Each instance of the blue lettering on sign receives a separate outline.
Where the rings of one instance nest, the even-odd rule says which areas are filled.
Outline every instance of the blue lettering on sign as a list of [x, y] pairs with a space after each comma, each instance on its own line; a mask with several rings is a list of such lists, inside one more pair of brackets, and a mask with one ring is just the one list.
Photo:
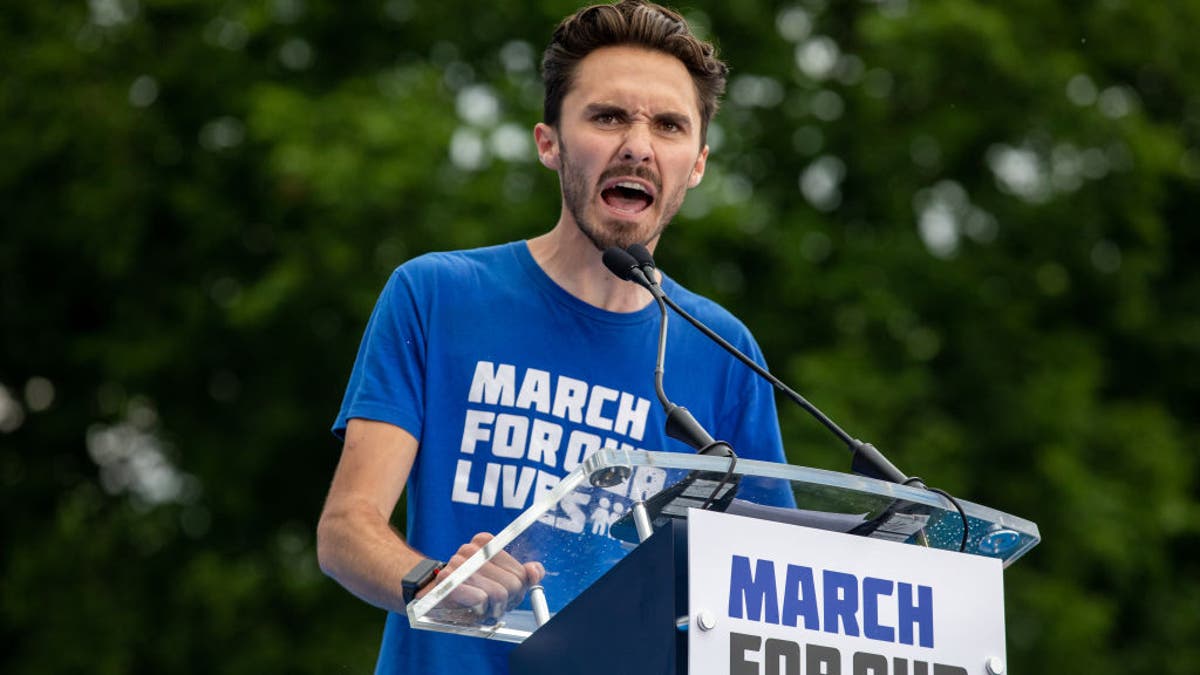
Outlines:
[[813, 577], [812, 568], [788, 564], [787, 569], [784, 594], [781, 607], [782, 623], [787, 626], [795, 627], [799, 616], [804, 618], [804, 627], [809, 630], [820, 630], [820, 618], [818, 613], [817, 596]]
[[918, 603], [914, 605], [913, 598], [913, 585], [899, 582], [898, 587], [899, 619], [899, 641], [904, 644], [913, 645], [913, 626], [920, 627], [920, 647], [934, 648], [933, 623], [933, 605], [932, 588], [925, 586], [917, 586]]
[[[779, 624], [779, 608], [774, 566], [772, 561], [763, 559], [757, 561], [755, 573], [751, 574], [749, 557], [734, 555], [731, 566], [728, 616], [735, 618], [745, 618], [755, 621], [763, 620], [767, 623]], [[765, 619], [759, 618], [765, 614]]]
[[[934, 648], [933, 587], [873, 577], [859, 578], [853, 574], [832, 570], [821, 570], [819, 587], [812, 567], [786, 564], [781, 593], [774, 561], [735, 555], [731, 557], [728, 617], [799, 628], [802, 619], [804, 629], [856, 637], [860, 636], [877, 641]], [[881, 617], [881, 605], [892, 607], [890, 603], [881, 603], [883, 597], [895, 597], [895, 611]]]
[[881, 625], [878, 620], [879, 610], [879, 596], [891, 596], [895, 585], [891, 580], [868, 577], [862, 581], [864, 624], [863, 628], [864, 636], [871, 639], [887, 642], [895, 642], [895, 630], [888, 626]]
[[823, 575], [824, 594], [824, 631], [831, 633], [840, 633], [857, 638], [859, 631], [856, 616], [859, 602], [857, 578], [851, 574], [826, 570]]

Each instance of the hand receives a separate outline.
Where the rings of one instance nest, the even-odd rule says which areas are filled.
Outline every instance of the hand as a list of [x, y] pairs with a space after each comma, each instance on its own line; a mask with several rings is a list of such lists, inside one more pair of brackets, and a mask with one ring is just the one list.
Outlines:
[[[468, 624], [493, 623], [522, 602], [529, 587], [538, 584], [545, 577], [545, 568], [538, 562], [521, 563], [506, 552], [501, 551], [485, 564], [441, 602], [434, 611], [439, 619]], [[494, 538], [490, 533], [477, 533], [470, 541], [459, 548], [439, 573], [437, 583], [428, 586], [416, 595], [421, 598]]]

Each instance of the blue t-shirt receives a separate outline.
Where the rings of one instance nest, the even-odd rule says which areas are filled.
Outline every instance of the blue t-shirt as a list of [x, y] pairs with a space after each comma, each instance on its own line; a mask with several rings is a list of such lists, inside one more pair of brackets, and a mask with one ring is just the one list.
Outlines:
[[[348, 418], [364, 418], [393, 424], [408, 430], [421, 444], [408, 482], [407, 541], [417, 550], [444, 561], [476, 533], [499, 531], [599, 447], [632, 447], [640, 450], [694, 452], [664, 433], [665, 416], [654, 393], [654, 374], [660, 313], [656, 303], [633, 313], [615, 313], [586, 304], [557, 285], [536, 263], [524, 241], [480, 249], [423, 255], [400, 266], [389, 279], [370, 318], [333, 431], [343, 437]], [[672, 316], [666, 350], [664, 389], [675, 404], [685, 406], [715, 438], [729, 442], [740, 457], [782, 462], [784, 458], [772, 388], [691, 326]], [[410, 629], [405, 615], [389, 612], [376, 673], [505, 673], [512, 644]], [[745, 326], [718, 305], [686, 290], [664, 275], [661, 285], [670, 298], [761, 364], [763, 355]]]

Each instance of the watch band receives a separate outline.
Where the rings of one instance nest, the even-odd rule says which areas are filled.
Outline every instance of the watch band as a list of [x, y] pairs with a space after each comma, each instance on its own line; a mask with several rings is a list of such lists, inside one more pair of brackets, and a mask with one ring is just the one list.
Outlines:
[[443, 562], [428, 558], [424, 558], [407, 573], [402, 581], [402, 593], [405, 604], [412, 602], [416, 594], [435, 580], [438, 573], [444, 566]]

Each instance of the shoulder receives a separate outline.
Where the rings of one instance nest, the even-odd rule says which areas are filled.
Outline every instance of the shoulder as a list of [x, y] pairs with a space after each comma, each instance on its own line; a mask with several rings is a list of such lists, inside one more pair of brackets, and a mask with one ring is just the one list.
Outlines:
[[687, 312], [739, 348], [749, 347], [755, 344], [752, 335], [743, 322], [718, 303], [684, 287], [669, 277], [664, 277], [663, 284], [664, 291]]
[[516, 257], [513, 248], [522, 242], [513, 242], [506, 244], [470, 249], [424, 253], [405, 262], [395, 269], [393, 276], [407, 277], [415, 279], [428, 278], [433, 279], [442, 278], [461, 279], [509, 270], [515, 265]]
[[515, 242], [507, 244], [472, 249], [426, 253], [408, 260], [394, 270], [387, 285], [392, 289], [405, 288], [419, 296], [440, 291], [482, 289], [494, 289], [510, 284], [522, 274], [516, 247], [524, 242]]

